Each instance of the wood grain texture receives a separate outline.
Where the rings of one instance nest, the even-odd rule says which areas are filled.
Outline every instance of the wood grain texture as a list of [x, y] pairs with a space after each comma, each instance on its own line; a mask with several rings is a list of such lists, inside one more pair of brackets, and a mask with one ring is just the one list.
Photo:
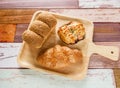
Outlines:
[[16, 30], [17, 29], [14, 39], [14, 42], [22, 42], [22, 33], [27, 29], [29, 24], [17, 24]]
[[16, 29], [16, 25], [12, 24], [0, 24], [0, 42], [14, 42], [14, 38]]
[[88, 73], [85, 79], [81, 80], [71, 80], [57, 75], [53, 75], [48, 73], [33, 71], [35, 70], [25, 69], [0, 69], [0, 88], [34, 88], [32, 87], [37, 88], [42, 88], [40, 87], [47, 88], [62, 88], [60, 87], [65, 88], [91, 88], [89, 87], [94, 88], [116, 88], [115, 85], [113, 73], [113, 70], [111, 69], [90, 69], [89, 68]]
[[[20, 68], [18, 64], [16, 58], [17, 60], [17, 56], [19, 52], [21, 45], [21, 43], [0, 43], [0, 68]], [[89, 68], [120, 68], [120, 56], [118, 61], [113, 61], [99, 55], [93, 54], [95, 55], [93, 55], [90, 57]], [[120, 49], [120, 42], [94, 42], [98, 45], [103, 45], [118, 46]]]
[[118, 0], [79, 0], [79, 7], [82, 8], [120, 8], [120, 1]]
[[45, 11], [48, 9], [0, 9], [0, 23], [15, 23], [13, 24], [22, 23], [29, 23], [32, 18], [33, 14], [37, 11], [40, 10], [44, 10]]
[[0, 43], [0, 68], [18, 68], [19, 66], [17, 62], [17, 56], [19, 52], [21, 44], [19, 43]]
[[0, 9], [0, 23], [16, 23], [14, 24], [23, 23], [30, 23], [30, 21], [35, 11], [40, 10], [45, 10], [53, 12], [58, 13], [65, 15], [72, 16], [80, 18], [85, 18], [90, 20], [94, 22], [120, 22], [120, 9], [48, 9], [50, 10], [46, 9], [12, 9], [14, 10], [8, 9]]
[[120, 41], [120, 23], [119, 22], [117, 23], [110, 22], [112, 23], [108, 22], [100, 22], [102, 23], [98, 22], [95, 22], [94, 25], [94, 32], [93, 41], [96, 42], [116, 42]]
[[120, 69], [116, 69], [112, 70], [114, 71], [115, 80], [117, 88], [120, 88]]
[[32, 15], [25, 15], [27, 16], [23, 15], [21, 16], [8, 16], [0, 17], [1, 21], [0, 19], [1, 22], [0, 23], [29, 23], [32, 17]]
[[65, 15], [72, 16], [80, 18], [85, 18], [90, 20], [94, 22], [120, 22], [120, 9], [68, 9], [70, 10], [66, 9], [51, 9], [48, 11], [56, 12], [54, 13], [59, 13]]
[[78, 8], [78, 0], [49, 0], [51, 1], [47, 0], [36, 0], [38, 1], [30, 0], [18, 0], [20, 1], [16, 0], [1, 0], [0, 3], [0, 8]]
[[120, 6], [120, 1], [118, 0], [108, 0], [110, 1], [106, 0], [102, 1], [103, 0], [49, 0], [51, 1], [45, 0], [38, 0], [40, 1], [29, 0], [25, 1], [25, 0], [16, 1], [18, 0], [1, 0], [0, 3], [0, 8], [119, 8]]
[[[21, 16], [21, 15], [33, 15], [34, 12], [36, 12], [37, 10], [45, 10], [45, 9], [0, 9], [0, 16]], [[47, 9], [46, 10], [47, 10]]]
[[[93, 41], [96, 42], [119, 42], [120, 40], [120, 23], [106, 22], [94, 22], [94, 34]], [[22, 33], [26, 30], [29, 24], [17, 24], [17, 28], [15, 37], [14, 41], [15, 40], [14, 42], [22, 42], [22, 38], [21, 37]]]

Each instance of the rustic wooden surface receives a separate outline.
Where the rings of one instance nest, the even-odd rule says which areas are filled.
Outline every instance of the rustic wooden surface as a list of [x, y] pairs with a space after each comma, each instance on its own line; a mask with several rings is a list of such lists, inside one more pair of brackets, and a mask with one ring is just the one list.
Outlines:
[[63, 14], [66, 15], [77, 17], [80, 17], [88, 19], [94, 22], [119, 22], [120, 20], [119, 15], [120, 17], [120, 9], [69, 9], [69, 12], [68, 9], [51, 9], [48, 11], [50, 11]]
[[116, 84], [117, 88], [120, 88], [120, 69], [114, 69], [114, 73], [116, 81], [117, 81]]
[[61, 0], [49, 0], [51, 1], [47, 0], [36, 0], [38, 1], [30, 0], [25, 0], [27, 1], [23, 0], [18, 0], [20, 1], [16, 0], [1, 0], [0, 7], [1, 8], [57, 8], [55, 7], [60, 8], [78, 8], [78, 3], [79, 5], [78, 0], [63, 0], [65, 1]]
[[[93, 40], [95, 44], [102, 45], [109, 45], [118, 46], [120, 49], [120, 1], [118, 0], [103, 0], [90, 0], [50, 0], [52, 1], [45, 0], [41, 0], [37, 1], [31, 0], [23, 1], [25, 0], [16, 1], [18, 0], [0, 0], [0, 40], [2, 40], [0, 44], [0, 88], [15, 88], [19, 86], [20, 88], [33, 87], [41, 87], [45, 83], [44, 88], [48, 88], [48, 84], [50, 88], [57, 88], [54, 86], [61, 87], [77, 88], [79, 87], [84, 88], [88, 88], [89, 86], [93, 88], [120, 88], [120, 58], [119, 56], [119, 60], [115, 62], [108, 59], [99, 55], [94, 54], [90, 57], [89, 68], [87, 76], [84, 80], [78, 81], [71, 81], [67, 79], [67, 82], [64, 78], [62, 79], [53, 75], [47, 74], [43, 74], [32, 70], [26, 69], [22, 69], [17, 63], [16, 58], [17, 56], [22, 42], [21, 35], [27, 28], [31, 19], [31, 18], [35, 11], [40, 10], [45, 10], [53, 12], [71, 16], [89, 19], [90, 20], [94, 22], [94, 36]], [[34, 82], [36, 83], [34, 84], [30, 84]], [[65, 84], [62, 86], [60, 85]], [[14, 43], [9, 43], [12, 42]], [[69, 86], [67, 85], [70, 84]]]
[[0, 7], [1, 8], [120, 8], [120, 1], [118, 0], [49, 0], [51, 1], [46, 0], [42, 1], [44, 0], [36, 0], [38, 1], [30, 0], [25, 0], [27, 1], [23, 0], [19, 0], [21, 1], [15, 0], [1, 0]]
[[[119, 22], [120, 20], [120, 16], [119, 18], [120, 13], [120, 9], [68, 9], [70, 10], [66, 9], [41, 9], [43, 10], [52, 11], [50, 12], [60, 13], [64, 15], [67, 15], [76, 17], [85, 18], [90, 20], [94, 22]], [[17, 24], [22, 23], [29, 23], [34, 12], [38, 10], [42, 10], [40, 9], [28, 9], [24, 10], [20, 9], [4, 9], [6, 10], [1, 9], [0, 14], [0, 23], [12, 23], [16, 24], [17, 22]], [[77, 15], [76, 13], [77, 11]]]
[[[63, 87], [61, 88], [88, 88], [92, 87], [93, 88], [115, 88], [114, 77], [112, 73], [113, 73], [113, 70], [109, 69], [89, 69], [88, 72], [87, 77], [85, 79], [81, 80], [77, 80], [77, 81], [64, 78], [65, 77], [56, 76], [58, 75], [53, 75], [46, 73], [40, 72], [42, 73], [33, 70], [25, 69], [19, 69], [21, 70], [15, 69], [0, 69], [0, 88], [30, 88], [59, 88]], [[97, 79], [97, 83], [96, 81]], [[9, 85], [6, 85], [7, 84]]]
[[85, 8], [119, 8], [120, 6], [120, 1], [118, 0], [79, 0], [79, 7], [82, 8], [80, 7]]
[[0, 24], [0, 42], [14, 42], [14, 38], [16, 29], [16, 25], [12, 24]]

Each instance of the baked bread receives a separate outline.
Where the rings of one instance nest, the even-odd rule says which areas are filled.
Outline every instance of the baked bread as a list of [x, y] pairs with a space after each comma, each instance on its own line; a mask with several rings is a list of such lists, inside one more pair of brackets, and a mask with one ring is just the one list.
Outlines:
[[85, 33], [85, 29], [82, 23], [78, 22], [69, 22], [69, 23], [64, 25], [59, 28], [58, 33], [59, 36], [61, 40], [67, 44], [74, 44], [83, 39], [84, 39]]
[[47, 69], [52, 70], [59, 72], [65, 73], [69, 73], [73, 72], [73, 71], [76, 65], [78, 67], [77, 65], [82, 63], [82, 57], [83, 57], [81, 52], [79, 50], [75, 49], [71, 49], [65, 46], [56, 45], [55, 47], [49, 49], [43, 54], [39, 56], [38, 56], [37, 60], [37, 64], [42, 67]]
[[56, 26], [57, 21], [55, 17], [53, 15], [46, 12], [42, 12], [35, 18], [38, 20], [42, 21], [47, 24], [50, 28], [54, 27], [55, 24]]
[[28, 30], [30, 31], [25, 31], [22, 36], [23, 40], [28, 43], [28, 44], [37, 48], [41, 48], [43, 44], [47, 39], [52, 31], [53, 31], [55, 26], [56, 26], [57, 21], [55, 17], [53, 15], [46, 12], [41, 12], [43, 13], [38, 14], [37, 19], [34, 20], [31, 24]]
[[38, 35], [34, 32], [29, 30], [28, 30], [24, 31], [24, 32], [22, 36], [22, 39], [28, 44], [37, 48], [41, 46], [41, 41], [44, 39], [42, 37]]
[[41, 21], [37, 20], [33, 21], [29, 29], [34, 32], [43, 37], [45, 37], [51, 30], [47, 24]]

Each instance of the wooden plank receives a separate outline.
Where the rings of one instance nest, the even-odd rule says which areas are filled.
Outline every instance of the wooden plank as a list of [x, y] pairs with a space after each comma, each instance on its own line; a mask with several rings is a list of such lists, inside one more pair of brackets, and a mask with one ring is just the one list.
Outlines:
[[17, 23], [29, 23], [32, 17], [32, 15], [24, 15], [20, 16], [4, 16], [2, 17], [1, 15], [0, 19], [0, 23], [4, 24], [7, 23], [14, 23], [12, 24]]
[[29, 24], [17, 24], [17, 30], [14, 38], [14, 42], [22, 42], [22, 33], [27, 29]]
[[[0, 68], [20, 68], [17, 63], [16, 59], [20, 49], [21, 43], [0, 43]], [[99, 55], [94, 54], [94, 55], [91, 56], [89, 64], [89, 68], [120, 68], [120, 57], [118, 61], [113, 61]], [[105, 45], [118, 46], [120, 49], [120, 42], [94, 42], [98, 45]]]
[[[57, 13], [59, 13], [65, 15], [72, 16], [80, 18], [85, 18], [90, 20], [94, 22], [120, 22], [120, 16], [119, 18], [120, 10], [120, 9], [49, 9], [50, 12], [51, 11]], [[34, 12], [38, 10], [39, 9], [12, 9], [14, 10], [9, 9], [5, 10], [6, 9], [0, 9], [0, 23], [16, 23], [14, 24], [18, 23], [16, 24], [21, 23], [29, 23], [31, 19]], [[44, 10], [48, 10], [48, 9], [42, 9]]]
[[14, 24], [19, 23], [29, 23], [32, 18], [33, 14], [37, 11], [40, 10], [49, 11], [46, 9], [0, 9], [0, 23], [16, 23]]
[[[120, 23], [114, 23], [110, 22], [112, 23], [104, 22], [94, 22], [94, 28], [95, 26], [94, 30], [94, 34], [93, 41], [96, 42], [116, 42], [120, 41]], [[26, 30], [29, 24], [17, 24], [17, 28], [15, 37], [14, 41], [15, 40], [14, 42], [22, 42], [22, 40], [21, 36], [24, 31], [25, 30]]]
[[14, 41], [14, 37], [16, 29], [16, 25], [12, 24], [0, 24], [0, 42], [13, 42]]
[[118, 0], [79, 0], [79, 7], [82, 8], [120, 8], [120, 1]]
[[120, 6], [120, 1], [118, 0], [108, 0], [110, 1], [106, 0], [102, 1], [103, 0], [63, 0], [65, 1], [61, 0], [50, 0], [52, 1], [44, 0], [45, 1], [39, 0], [40, 1], [28, 0], [26, 1], [22, 0], [18, 1], [14, 0], [1, 0], [0, 3], [1, 1], [0, 6], [0, 8], [119, 8]]
[[17, 55], [18, 55], [20, 49], [21, 43], [0, 43], [0, 68], [18, 68], [19, 66], [16, 59], [17, 59]]
[[120, 41], [120, 34], [110, 33], [112, 34], [108, 33], [109, 34], [105, 33], [95, 33], [94, 35], [94, 39], [93, 37], [94, 41], [101, 42], [115, 42]]
[[94, 22], [94, 32], [97, 33], [118, 33], [119, 35], [120, 31], [120, 22], [116, 23], [118, 22]]
[[80, 18], [85, 18], [90, 20], [94, 22], [120, 22], [120, 9], [52, 9], [48, 10], [56, 13], [59, 13], [65, 15], [72, 16]]
[[28, 15], [33, 15], [33, 13], [39, 10], [46, 10], [47, 12], [47, 9], [0, 9], [0, 16], [15, 16]]
[[105, 22], [99, 23], [101, 22], [95, 22], [94, 25], [94, 34], [93, 41], [98, 42], [115, 42], [120, 41], [120, 23], [116, 23], [110, 22], [112, 23]]
[[114, 72], [115, 80], [116, 84], [116, 88], [120, 88], [120, 69], [115, 69], [113, 70]]
[[30, 0], [18, 0], [20, 1], [16, 0], [1, 0], [0, 3], [0, 8], [78, 8], [78, 0], [63, 0], [65, 1], [61, 0], [49, 0], [51, 1], [47, 0], [36, 0], [38, 1]]
[[53, 75], [48, 73], [34, 71], [29, 69], [0, 69], [0, 88], [34, 88], [32, 87], [37, 88], [42, 88], [40, 87], [47, 88], [62, 88], [60, 87], [65, 88], [91, 88], [89, 87], [94, 88], [116, 88], [114, 80], [113, 70], [111, 69], [89, 69], [88, 72], [87, 77], [85, 79], [81, 80], [73, 80], [62, 77], [57, 75]]

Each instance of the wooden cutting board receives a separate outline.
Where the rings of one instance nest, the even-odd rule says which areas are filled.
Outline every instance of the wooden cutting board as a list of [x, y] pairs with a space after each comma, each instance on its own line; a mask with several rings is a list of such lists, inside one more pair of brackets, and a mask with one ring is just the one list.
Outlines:
[[[112, 46], [103, 46], [95, 45], [92, 40], [93, 38], [93, 32], [94, 26], [92, 22], [82, 18], [77, 18], [66, 16], [65, 16], [58, 14], [50, 12], [49, 13], [54, 15], [55, 16], [57, 20], [57, 24], [54, 31], [51, 33], [49, 37], [45, 42], [41, 48], [37, 48], [31, 47], [26, 43], [23, 40], [23, 42], [17, 61], [18, 59], [18, 63], [23, 67], [25, 67], [33, 69], [40, 71], [44, 71], [42, 70], [56, 74], [63, 75], [63, 76], [78, 80], [84, 78], [87, 72], [89, 61], [90, 56], [94, 53], [97, 53], [103, 56], [115, 61], [118, 60], [119, 52], [119, 51], [118, 47]], [[83, 63], [78, 65], [78, 66], [74, 68], [74, 72], [70, 74], [65, 74], [59, 73], [52, 71], [47, 70], [39, 67], [36, 65], [36, 59], [39, 54], [44, 50], [48, 50], [47, 49], [52, 47], [56, 45], [57, 44], [64, 46], [67, 46], [71, 48], [76, 48], [81, 51], [82, 51], [83, 57]], [[67, 45], [61, 41], [58, 35], [57, 36], [57, 32], [59, 28], [59, 27], [71, 21], [75, 21], [83, 23], [83, 24], [85, 28], [86, 35], [84, 40], [80, 41], [76, 44], [72, 45]], [[28, 28], [28, 31], [31, 24], [35, 19], [37, 15], [45, 11], [37, 11], [33, 16], [33, 17]]]

